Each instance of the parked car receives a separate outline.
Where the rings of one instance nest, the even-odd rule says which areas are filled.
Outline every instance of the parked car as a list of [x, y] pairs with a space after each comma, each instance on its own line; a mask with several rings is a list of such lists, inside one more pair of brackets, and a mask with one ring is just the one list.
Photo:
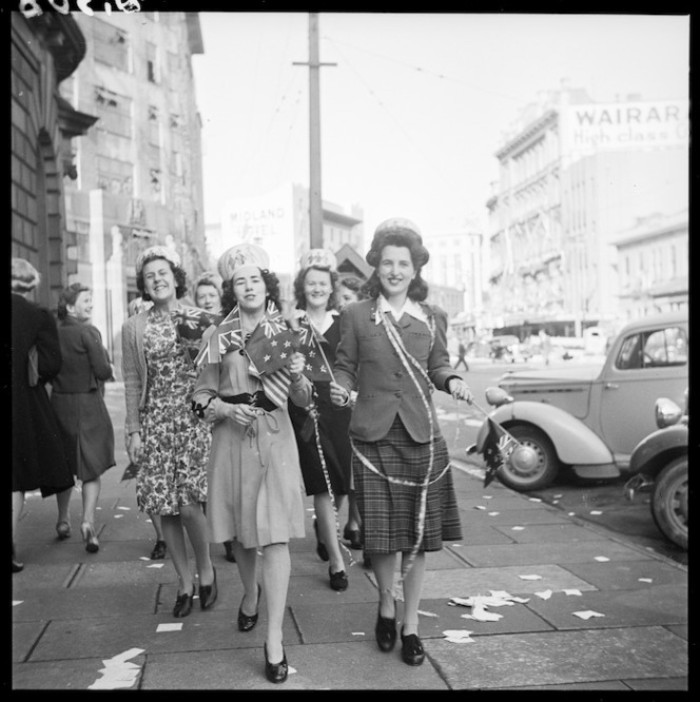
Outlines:
[[[639, 441], [654, 430], [653, 409], [657, 397], [666, 396], [681, 406], [688, 383], [688, 318], [686, 313], [669, 313], [637, 320], [626, 325], [612, 343], [602, 365], [572, 361], [559, 368], [508, 372], [499, 379], [498, 385], [504, 392], [487, 394], [487, 401], [496, 408], [489, 415], [519, 441], [535, 450], [538, 460], [521, 462], [505, 461], [496, 476], [505, 485], [522, 492], [543, 488], [553, 482], [564, 465], [568, 466], [579, 479], [614, 479], [628, 470], [632, 451]], [[478, 432], [475, 450], [482, 453], [489, 427], [486, 420]]]
[[671, 541], [683, 549], [688, 549], [688, 406], [686, 393], [684, 410], [668, 398], [659, 398], [656, 403], [655, 414], [657, 429], [641, 441], [632, 452], [629, 471], [633, 476], [625, 483], [624, 493], [629, 500], [633, 500], [638, 493], [651, 491], [651, 514], [660, 531]]

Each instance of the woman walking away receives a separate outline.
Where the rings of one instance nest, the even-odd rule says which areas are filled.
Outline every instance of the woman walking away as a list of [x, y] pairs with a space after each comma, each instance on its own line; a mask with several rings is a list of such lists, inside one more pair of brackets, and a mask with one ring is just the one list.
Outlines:
[[173, 617], [186, 617], [191, 611], [196, 590], [187, 555], [186, 536], [193, 548], [199, 579], [199, 597], [202, 610], [211, 607], [217, 598], [216, 574], [210, 557], [207, 527], [203, 506], [207, 499], [206, 467], [211, 439], [209, 429], [198, 421], [189, 408], [197, 373], [193, 360], [203, 329], [210, 325], [211, 319], [204, 311], [181, 305], [178, 300], [186, 293], [186, 278], [178, 255], [170, 248], [155, 245], [141, 253], [136, 262], [136, 284], [144, 300], [154, 302], [152, 307], [127, 319], [122, 328], [122, 364], [125, 387], [127, 448], [130, 460], [140, 465], [137, 477], [137, 500], [141, 510], [160, 515], [163, 535], [178, 577], [179, 586], [173, 611]]
[[[103, 398], [104, 382], [113, 378], [111, 364], [98, 329], [89, 323], [92, 312], [92, 296], [89, 288], [79, 283], [74, 283], [63, 290], [58, 303], [58, 331], [63, 361], [61, 370], [52, 383], [53, 389], [51, 399], [63, 436], [66, 455], [71, 463], [73, 474], [81, 481], [82, 505], [82, 518], [80, 530], [88, 552], [95, 553], [100, 549], [95, 527], [95, 512], [100, 492], [102, 474], [115, 464], [113, 426]], [[58, 527], [70, 532], [69, 509], [71, 490], [57, 494], [58, 510]]]
[[294, 435], [287, 408], [287, 399], [303, 407], [311, 402], [312, 385], [303, 374], [304, 355], [293, 352], [294, 335], [280, 314], [278, 278], [270, 271], [266, 251], [249, 243], [225, 251], [218, 264], [223, 281], [223, 320], [200, 353], [199, 361], [203, 364], [192, 401], [196, 414], [212, 424], [212, 445], [208, 473], [210, 493], [206, 512], [214, 544], [231, 540], [244, 591], [237, 618], [238, 630], [249, 633], [257, 623], [261, 589], [258, 583], [258, 563], [261, 559], [262, 591], [265, 596], [268, 618], [264, 649], [266, 678], [278, 684], [287, 680], [288, 665], [281, 635], [291, 568], [289, 549], [289, 539], [304, 537], [304, 513], [299, 462]]
[[[315, 513], [314, 528], [317, 534], [317, 554], [324, 560], [330, 561], [328, 572], [331, 589], [344, 592], [349, 585], [337, 532], [337, 515], [350, 488], [351, 466], [351, 449], [348, 432], [351, 410], [335, 408], [330, 399], [330, 380], [340, 328], [334, 290], [338, 279], [335, 255], [328, 249], [312, 249], [302, 257], [301, 268], [294, 281], [297, 322], [303, 325], [310, 351], [306, 374], [314, 384], [314, 408], [318, 430], [306, 431], [314, 425], [308, 411], [289, 402], [289, 412], [295, 432], [306, 493], [313, 496]], [[317, 440], [321, 447], [320, 455]]]
[[470, 389], [450, 367], [446, 344], [447, 316], [443, 310], [424, 303], [428, 289], [420, 274], [429, 257], [417, 227], [406, 219], [390, 219], [378, 225], [366, 261], [375, 269], [367, 284], [370, 299], [350, 305], [341, 317], [341, 341], [337, 349], [334, 372], [337, 383], [331, 383], [331, 396], [338, 407], [348, 404], [351, 390], [359, 391], [349, 428], [353, 446], [353, 470], [364, 541], [379, 588], [379, 604], [374, 636], [381, 651], [392, 651], [396, 640], [396, 604], [392, 589], [397, 555], [400, 551], [404, 598], [401, 636], [403, 661], [410, 665], [421, 665], [425, 655], [418, 633], [418, 613], [425, 568], [425, 552], [441, 550], [444, 541], [462, 538], [446, 443], [439, 430], [431, 393], [433, 387], [471, 402]]
[[74, 483], [71, 467], [65, 455], [60, 430], [45, 385], [53, 380], [60, 370], [62, 359], [56, 324], [51, 313], [30, 300], [40, 281], [40, 275], [31, 263], [21, 258], [11, 258], [11, 329], [12, 377], [12, 573], [20, 572], [24, 566], [15, 556], [15, 540], [25, 498], [25, 492], [40, 489], [42, 497], [71, 491]]

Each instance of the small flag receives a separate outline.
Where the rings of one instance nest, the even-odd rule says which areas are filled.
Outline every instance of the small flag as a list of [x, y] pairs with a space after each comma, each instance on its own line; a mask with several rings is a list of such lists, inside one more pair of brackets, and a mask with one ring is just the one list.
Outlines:
[[197, 366], [210, 363], [218, 363], [220, 359], [229, 349], [232, 350], [240, 349], [243, 345], [243, 341], [241, 337], [240, 320], [239, 312], [236, 306], [216, 328], [214, 332], [208, 338], [207, 343], [202, 345], [195, 359], [195, 363]]
[[204, 310], [198, 308], [186, 307], [182, 307], [173, 312], [173, 319], [180, 342], [184, 347], [193, 361], [196, 361], [203, 335], [215, 322], [215, 317]]
[[297, 339], [272, 301], [270, 301], [265, 316], [245, 344], [246, 352], [262, 377], [288, 365], [289, 361], [297, 346]]
[[498, 424], [489, 417], [488, 419], [489, 431], [485, 441], [483, 453], [487, 468], [484, 479], [484, 487], [488, 486], [495, 477], [498, 470], [509, 457], [513, 450], [518, 446], [518, 442]]
[[332, 379], [332, 374], [320, 344], [327, 343], [325, 338], [318, 332], [313, 329], [310, 322], [306, 316], [298, 318], [298, 328], [296, 332], [297, 337], [298, 349], [306, 358], [306, 363], [304, 374], [310, 381], [328, 381]]

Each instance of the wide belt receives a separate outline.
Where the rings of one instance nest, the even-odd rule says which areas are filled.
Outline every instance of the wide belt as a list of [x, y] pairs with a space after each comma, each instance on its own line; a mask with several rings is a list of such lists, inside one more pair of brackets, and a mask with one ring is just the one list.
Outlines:
[[268, 412], [271, 412], [279, 408], [265, 395], [264, 391], [260, 390], [253, 393], [243, 393], [232, 396], [219, 396], [221, 401], [231, 404], [247, 404], [253, 407], [260, 408]]

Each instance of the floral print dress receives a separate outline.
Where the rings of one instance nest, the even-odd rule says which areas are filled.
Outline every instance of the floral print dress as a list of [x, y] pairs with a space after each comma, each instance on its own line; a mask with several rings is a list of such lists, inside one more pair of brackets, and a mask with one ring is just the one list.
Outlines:
[[179, 338], [172, 317], [160, 317], [150, 309], [144, 335], [144, 350], [146, 358], [148, 383], [146, 403], [141, 415], [141, 428], [143, 460], [137, 478], [137, 500], [141, 510], [166, 516], [179, 515], [179, 505], [207, 502], [207, 464], [211, 441], [211, 432], [209, 427], [197, 419], [190, 407], [191, 398], [197, 376], [197, 372], [184, 345]]

